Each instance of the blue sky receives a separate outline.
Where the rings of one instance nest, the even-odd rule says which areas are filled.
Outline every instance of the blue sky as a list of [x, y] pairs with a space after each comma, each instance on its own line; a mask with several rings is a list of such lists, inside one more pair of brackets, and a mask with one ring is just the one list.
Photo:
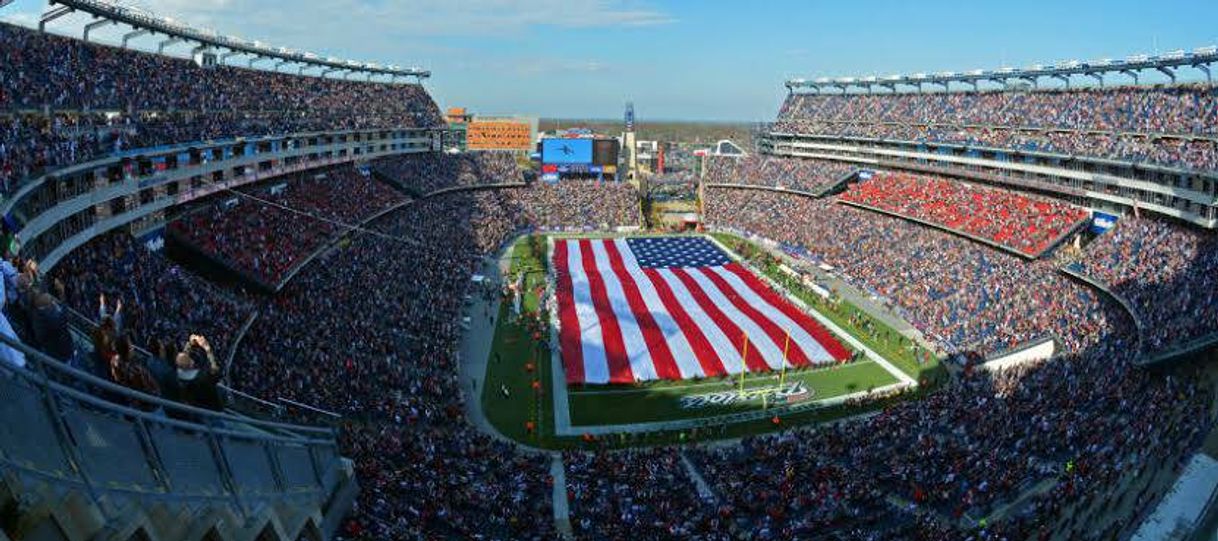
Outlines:
[[[1114, 58], [1218, 44], [1218, 1], [912, 1], [522, 0], [121, 0], [195, 25], [272, 44], [364, 61], [427, 67], [435, 76], [426, 84], [442, 107], [464, 106], [481, 113], [519, 113], [547, 117], [620, 118], [625, 101], [634, 101], [639, 119], [771, 120], [786, 92], [781, 83], [789, 77], [856, 76], [1018, 66], [1072, 59]], [[19, 0], [0, 10], [0, 17], [31, 25], [46, 5], [45, 0]], [[76, 13], [51, 26], [53, 31], [77, 33], [88, 17]], [[101, 41], [115, 41], [120, 31], [110, 29], [97, 34]], [[144, 38], [139, 46], [155, 48], [155, 38]]]

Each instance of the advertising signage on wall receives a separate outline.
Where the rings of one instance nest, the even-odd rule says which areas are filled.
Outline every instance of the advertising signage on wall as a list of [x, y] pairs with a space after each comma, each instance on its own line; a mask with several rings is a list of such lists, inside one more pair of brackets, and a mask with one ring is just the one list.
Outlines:
[[1098, 234], [1103, 233], [1113, 228], [1119, 218], [1115, 215], [1098, 211], [1093, 211], [1093, 215], [1091, 227], [1091, 232]]
[[467, 144], [469, 149], [482, 150], [511, 150], [528, 151], [532, 147], [533, 135], [532, 127], [528, 121], [520, 119], [487, 120], [477, 119], [468, 124], [467, 135]]

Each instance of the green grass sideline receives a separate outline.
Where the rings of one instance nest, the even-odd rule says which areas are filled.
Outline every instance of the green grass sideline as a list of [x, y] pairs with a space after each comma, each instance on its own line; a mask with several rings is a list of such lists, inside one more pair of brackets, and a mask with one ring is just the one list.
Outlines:
[[[908, 375], [921, 383], [933, 385], [941, 380], [942, 372], [938, 359], [929, 351], [905, 337], [893, 328], [844, 299], [837, 297], [834, 302], [825, 299], [779, 269], [778, 262], [768, 251], [749, 240], [727, 233], [711, 233], [711, 236], [749, 261], [768, 277], [781, 285], [811, 307], [893, 364]], [[926, 362], [918, 363], [918, 354], [930, 359]], [[861, 328], [855, 321], [863, 321], [865, 326]], [[766, 253], [766, 257], [758, 256]]]

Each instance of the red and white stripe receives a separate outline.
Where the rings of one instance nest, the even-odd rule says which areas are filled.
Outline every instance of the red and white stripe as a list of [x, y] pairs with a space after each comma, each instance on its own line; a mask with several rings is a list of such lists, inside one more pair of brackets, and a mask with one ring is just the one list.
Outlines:
[[846, 360], [849, 352], [819, 323], [793, 305], [738, 263], [710, 267], [645, 269], [640, 266], [625, 239], [555, 239], [553, 261], [556, 270], [561, 352], [568, 383], [622, 383], [658, 379], [681, 379], [781, 369], [783, 350], [789, 332], [790, 342], [785, 364], [797, 368]]

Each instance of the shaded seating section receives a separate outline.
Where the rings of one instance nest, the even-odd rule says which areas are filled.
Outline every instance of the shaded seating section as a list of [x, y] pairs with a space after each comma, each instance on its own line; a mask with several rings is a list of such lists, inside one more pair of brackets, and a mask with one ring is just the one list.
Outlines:
[[519, 168], [513, 155], [509, 153], [474, 152], [459, 154], [427, 153], [392, 156], [374, 160], [371, 164], [372, 170], [408, 192], [420, 196], [441, 189], [462, 186], [472, 186], [488, 183], [512, 183], [521, 182]]
[[1159, 219], [1125, 217], [1120, 219], [1114, 229], [1102, 235], [1086, 247], [1081, 262], [1086, 272], [1104, 282], [1130, 302], [1145, 325], [1144, 348], [1151, 354], [1185, 344], [1194, 339], [1218, 334], [1218, 234]]
[[759, 155], [751, 155], [741, 158], [713, 156], [707, 158], [705, 183], [743, 184], [786, 189], [814, 193], [828, 185], [841, 179], [857, 169], [853, 166], [836, 161], [799, 158], [787, 158]]
[[224, 289], [208, 282], [162, 256], [125, 232], [113, 232], [96, 238], [72, 252], [57, 265], [49, 277], [49, 291], [65, 302], [68, 307], [90, 320], [97, 321], [117, 313], [122, 332], [130, 337], [136, 346], [154, 352], [164, 346], [181, 347], [193, 333], [206, 336], [220, 355], [226, 355], [239, 329], [255, 310], [255, 303], [243, 293]]
[[349, 165], [320, 171], [309, 171], [270, 181], [254, 187], [245, 187], [220, 197], [218, 201], [170, 223], [166, 231], [235, 270], [266, 284], [278, 284], [300, 262], [337, 235], [359, 224], [364, 218], [407, 201], [406, 197], [385, 185], [366, 177]]

